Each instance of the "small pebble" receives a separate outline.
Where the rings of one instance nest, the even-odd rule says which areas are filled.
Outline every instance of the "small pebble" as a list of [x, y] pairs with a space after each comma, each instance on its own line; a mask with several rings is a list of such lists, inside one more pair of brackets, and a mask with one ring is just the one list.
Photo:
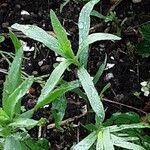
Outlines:
[[114, 79], [114, 77], [113, 73], [108, 73], [107, 75], [106, 73], [105, 79], [104, 77], [105, 81], [108, 81], [112, 79], [113, 77]]
[[56, 60], [57, 62], [61, 62], [65, 60], [65, 58], [61, 57], [57, 57]]
[[43, 60], [42, 60], [38, 62], [38, 65], [41, 66], [43, 65]]
[[28, 12], [24, 10], [22, 10], [21, 13], [21, 15], [30, 15], [29, 12]]
[[107, 70], [115, 66], [115, 64], [113, 64], [107, 63], [106, 66], [105, 70]]
[[37, 71], [33, 71], [32, 73], [33, 75], [37, 75], [39, 73]]

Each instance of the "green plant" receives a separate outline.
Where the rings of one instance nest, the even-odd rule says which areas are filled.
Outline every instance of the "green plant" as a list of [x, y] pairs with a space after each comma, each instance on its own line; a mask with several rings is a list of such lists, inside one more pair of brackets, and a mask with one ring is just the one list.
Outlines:
[[34, 126], [41, 125], [45, 122], [44, 119], [39, 120], [39, 121], [31, 119], [23, 113], [21, 111], [21, 99], [28, 91], [34, 80], [32, 76], [27, 78], [23, 81], [21, 77], [21, 67], [23, 55], [23, 51], [20, 43], [16, 36], [12, 33], [11, 32], [11, 37], [16, 49], [15, 48], [16, 52], [15, 57], [9, 69], [9, 71], [4, 84], [2, 102], [2, 106], [0, 109], [0, 149], [9, 150], [13, 149], [16, 150], [20, 149], [24, 146], [24, 149], [28, 149], [33, 142], [35, 143], [35, 147], [37, 147], [37, 149], [42, 149], [42, 148], [38, 142], [37, 143], [33, 140], [32, 140], [28, 134], [26, 129], [30, 129], [34, 127]]
[[0, 36], [0, 43], [2, 43], [5, 39], [5, 37], [1, 35]]
[[[117, 126], [118, 125], [110, 126], [104, 126], [103, 123], [105, 117], [105, 113], [102, 102], [101, 103], [101, 98], [98, 93], [94, 86], [94, 85], [98, 80], [102, 73], [105, 67], [105, 63], [100, 66], [100, 68], [93, 81], [86, 69], [87, 63], [89, 45], [97, 41], [104, 40], [120, 40], [120, 38], [114, 35], [106, 33], [94, 33], [89, 35], [90, 23], [90, 15], [93, 8], [95, 4], [99, 2], [99, 0], [92, 0], [85, 5], [82, 9], [80, 13], [78, 25], [79, 29], [79, 46], [77, 54], [75, 55], [71, 47], [71, 44], [67, 37], [67, 33], [60, 23], [53, 10], [51, 10], [50, 14], [51, 22], [54, 31], [56, 35], [56, 38], [48, 34], [42, 29], [36, 26], [32, 25], [24, 25], [16, 24], [12, 25], [12, 28], [22, 31], [25, 34], [30, 38], [35, 40], [41, 42], [49, 48], [66, 59], [60, 63], [53, 71], [50, 76], [47, 82], [43, 88], [39, 97], [36, 105], [33, 109], [33, 112], [40, 108], [49, 103], [53, 103], [53, 113], [56, 120], [57, 126], [59, 126], [59, 123], [62, 118], [64, 114], [64, 110], [66, 106], [64, 96], [65, 93], [72, 90], [79, 94], [83, 98], [89, 101], [92, 108], [95, 113], [95, 117], [96, 121], [95, 125], [92, 125], [93, 129], [92, 133], [74, 147], [74, 149], [82, 150], [89, 149], [97, 139], [97, 149], [113, 150], [115, 145], [121, 147], [130, 148], [125, 145], [129, 144], [132, 149], [143, 149], [142, 147], [137, 145], [133, 143], [129, 143], [128, 141], [137, 140], [137, 138], [129, 138], [128, 135], [125, 137], [121, 137], [115, 133], [121, 131], [125, 129], [134, 128], [145, 128], [150, 126], [141, 123], [125, 125]], [[73, 81], [68, 83], [62, 80], [62, 76], [65, 71], [71, 64], [75, 64], [77, 71], [77, 75], [80, 80]], [[58, 114], [58, 108], [61, 107], [62, 109]], [[85, 93], [79, 88], [82, 86], [85, 92]], [[63, 99], [64, 106], [60, 101]], [[116, 143], [114, 142], [119, 141]]]
[[[95, 124], [89, 124], [84, 126], [85, 128], [91, 132], [91, 133], [80, 142], [76, 145], [71, 148], [74, 150], [83, 150], [81, 149], [87, 150], [94, 147], [94, 149], [103, 150], [113, 150], [116, 148], [114, 147], [119, 147], [127, 149], [137, 150], [145, 150], [150, 148], [150, 137], [144, 133], [142, 129], [145, 128], [150, 128], [150, 125], [146, 123], [142, 122], [139, 115], [133, 112], [129, 112], [127, 113], [116, 113], [112, 114], [111, 118], [107, 120], [100, 124], [100, 123], [99, 119], [97, 119]], [[81, 91], [77, 92], [79, 96], [86, 100], [87, 102], [87, 96]], [[109, 84], [105, 86], [102, 91], [104, 92], [107, 88], [108, 85], [109, 88]], [[147, 114], [147, 118], [149, 122], [149, 114]], [[103, 100], [102, 96], [102, 92], [101, 91], [100, 96]]]
[[141, 28], [141, 32], [143, 36], [143, 40], [138, 44], [137, 45], [136, 47], [137, 49], [138, 54], [144, 57], [149, 57], [150, 55], [150, 24], [145, 24], [147, 25], [143, 25]]
[[[100, 0], [93, 0], [86, 4], [81, 11], [78, 24], [79, 28], [79, 48], [77, 54], [75, 55], [72, 50], [70, 42], [67, 37], [66, 31], [65, 30], [61, 25], [54, 12], [51, 10], [50, 16], [52, 25], [57, 38], [57, 39], [54, 37], [46, 33], [45, 31], [38, 27], [33, 25], [22, 25], [16, 24], [12, 25], [12, 28], [16, 29], [21, 31], [29, 37], [33, 39], [41, 42], [51, 49], [52, 50], [60, 55], [66, 59], [62, 62], [55, 68], [43, 89], [42, 88], [42, 93], [38, 100], [37, 104], [35, 108], [36, 109], [40, 108], [49, 103], [53, 101], [51, 99], [52, 91], [58, 83], [61, 77], [64, 72], [69, 66], [71, 64], [73, 64], [77, 66], [77, 73], [80, 81], [89, 99], [91, 106], [96, 113], [96, 115], [100, 117], [103, 121], [104, 117], [104, 111], [103, 106], [98, 95], [91, 78], [85, 68], [87, 63], [88, 53], [88, 48], [89, 44], [93, 43], [100, 40], [120, 40], [120, 38], [114, 35], [106, 33], [94, 33], [89, 35], [90, 21], [90, 14], [94, 6]], [[55, 96], [54, 94], [53, 97]]]
[[118, 20], [117, 16], [116, 18], [116, 13], [114, 12], [110, 12], [110, 15], [105, 16], [100, 13], [97, 11], [93, 10], [91, 13], [91, 16], [94, 16], [105, 21], [106, 23], [109, 22], [113, 22], [114, 20], [114, 22]]

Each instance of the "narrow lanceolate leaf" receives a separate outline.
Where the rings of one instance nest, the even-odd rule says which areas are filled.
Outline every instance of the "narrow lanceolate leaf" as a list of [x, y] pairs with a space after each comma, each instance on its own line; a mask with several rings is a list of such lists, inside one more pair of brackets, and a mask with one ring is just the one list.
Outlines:
[[55, 122], [55, 124], [56, 128], [60, 128], [60, 125], [63, 118], [64, 117], [67, 106], [67, 101], [65, 95], [61, 95], [63, 96], [57, 98], [52, 104], [52, 111]]
[[108, 127], [109, 129], [110, 127], [110, 132], [116, 132], [127, 129], [140, 128], [138, 129], [143, 128], [150, 128], [150, 125], [145, 123], [137, 123], [133, 124], [127, 124], [118, 126], [116, 125]]
[[103, 135], [104, 147], [105, 150], [114, 150], [114, 148], [112, 138], [110, 132], [108, 128], [105, 128], [103, 132]]
[[60, 48], [66, 57], [67, 58], [74, 58], [74, 55], [72, 50], [70, 41], [68, 40], [67, 36], [66, 32], [67, 33], [64, 28], [63, 28], [56, 15], [54, 11], [52, 10], [51, 9], [50, 14], [51, 21], [53, 28], [53, 29], [55, 33], [59, 43], [60, 47]]
[[99, 96], [96, 89], [95, 88], [91, 77], [84, 67], [81, 67], [78, 71], [78, 76], [81, 83], [85, 92], [86, 92], [88, 98], [91, 106], [93, 110], [96, 114], [97, 116], [101, 118], [102, 122], [104, 120], [105, 114], [104, 108]]
[[95, 131], [90, 134], [80, 142], [74, 147], [73, 146], [73, 150], [89, 150], [89, 149], [94, 143], [96, 141], [97, 135], [96, 131]]
[[120, 147], [131, 150], [147, 150], [141, 146], [130, 142], [125, 142], [127, 141], [123, 140], [123, 138], [118, 137], [114, 135], [111, 135], [113, 142], [114, 145], [118, 147]]
[[80, 44], [78, 52], [78, 56], [81, 55], [82, 51], [84, 51], [87, 46], [93, 43], [98, 41], [109, 40], [115, 41], [116, 40], [121, 40], [121, 38], [115, 35], [107, 33], [94, 33], [89, 35], [88, 35], [86, 39], [84, 39], [84, 41]]
[[63, 95], [67, 92], [79, 87], [80, 85], [78, 81], [73, 81], [71, 82], [70, 82], [66, 84], [61, 85], [61, 86], [54, 90], [49, 93], [48, 93], [47, 97], [46, 97], [40, 101], [38, 101], [37, 106], [36, 104], [35, 109], [37, 109], [41, 107], [45, 106], [45, 105], [50, 103], [57, 99], [59, 97]]
[[[90, 15], [92, 11], [95, 4], [99, 2], [99, 0], [92, 0], [86, 4], [82, 9], [80, 13], [79, 20], [78, 20], [79, 36], [79, 45], [86, 39], [89, 33], [90, 25]], [[80, 54], [76, 54], [79, 56], [81, 64], [84, 64], [86, 67], [88, 55], [88, 44], [81, 53], [79, 52], [77, 52], [81, 54], [79, 55]], [[81, 49], [77, 50], [80, 51], [80, 50]]]
[[18, 50], [19, 48], [20, 50], [21, 45], [22, 47], [21, 43], [15, 34], [11, 31], [9, 31], [10, 37], [12, 41], [15, 48], [16, 53]]
[[6, 80], [4, 84], [3, 95], [3, 106], [6, 105], [8, 104], [5, 104], [6, 100], [9, 96], [11, 94], [12, 94], [15, 89], [20, 85], [21, 81], [21, 68], [23, 53], [22, 46], [17, 52], [15, 57], [9, 69], [8, 76], [7, 75]]
[[10, 118], [9, 117], [6, 113], [1, 107], [0, 110], [0, 125], [4, 125], [5, 123], [9, 122]]
[[96, 150], [105, 150], [104, 147], [104, 143], [103, 134], [103, 130], [101, 130], [98, 134], [98, 136], [96, 146]]
[[1, 35], [0, 36], [0, 43], [2, 43], [5, 39], [5, 37]]
[[7, 137], [4, 144], [4, 150], [22, 150], [21, 144], [18, 139], [15, 139], [15, 138], [11, 136], [12, 137]]
[[60, 79], [64, 72], [68, 67], [71, 63], [69, 62], [71, 61], [66, 60], [62, 62], [54, 69], [46, 83], [41, 92], [41, 94], [38, 100], [37, 104], [41, 103], [43, 101], [48, 97], [51, 92], [55, 87]]
[[16, 23], [11, 26], [14, 29], [21, 31], [28, 37], [35, 40], [40, 42], [42, 43], [49, 48], [55, 52], [61, 55], [63, 54], [61, 53], [57, 39], [53, 37], [53, 36], [49, 34], [41, 28], [38, 27], [34, 25], [21, 25]]
[[107, 56], [107, 54], [104, 61], [102, 64], [101, 64], [95, 76], [94, 77], [93, 81], [95, 86], [95, 84], [96, 84], [102, 75], [106, 66]]
[[15, 115], [16, 108], [15, 110], [16, 106], [16, 105], [19, 101], [27, 92], [31, 86], [34, 80], [34, 78], [32, 77], [30, 77], [27, 79], [15, 89], [11, 95], [8, 95], [10, 96], [6, 99], [4, 104], [6, 105], [3, 105], [3, 108], [4, 110], [7, 114], [8, 115], [11, 117], [13, 117], [14, 113]]
[[34, 119], [29, 119], [25, 118], [27, 119], [23, 118], [19, 118], [19, 119], [14, 120], [14, 122], [9, 124], [9, 127], [16, 128], [25, 128], [30, 129], [37, 125], [38, 125], [39, 121], [33, 120]]

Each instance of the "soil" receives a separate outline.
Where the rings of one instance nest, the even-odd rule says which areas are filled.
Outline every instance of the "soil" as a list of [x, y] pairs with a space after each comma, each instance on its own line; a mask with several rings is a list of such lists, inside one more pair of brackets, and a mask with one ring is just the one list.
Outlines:
[[[141, 88], [140, 82], [150, 80], [150, 58], [143, 58], [137, 54], [135, 49], [128, 48], [128, 44], [136, 45], [141, 39], [141, 35], [139, 31], [139, 27], [150, 20], [149, 16], [150, 12], [149, 8], [150, 4], [150, 0], [144, 0], [138, 3], [133, 3], [132, 0], [124, 0], [114, 9], [118, 18], [118, 22], [112, 22], [106, 23], [100, 19], [92, 17], [90, 32], [103, 32], [116, 33], [119, 27], [122, 40], [116, 43], [108, 41], [95, 43], [90, 46], [88, 66], [88, 71], [93, 77], [99, 66], [104, 61], [106, 53], [108, 58], [106, 63], [115, 64], [112, 68], [106, 70], [96, 86], [99, 93], [105, 85], [110, 82], [112, 87], [104, 94], [105, 98], [112, 101], [112, 102], [104, 101], [105, 108], [107, 108], [106, 114], [106, 118], [109, 118], [114, 112], [123, 112], [134, 111], [143, 116], [143, 111], [150, 112], [150, 97], [145, 97], [142, 92], [139, 97], [134, 96], [134, 92], [140, 92]], [[14, 48], [7, 34], [8, 32], [8, 27], [15, 23], [26, 24], [35, 24], [47, 31], [52, 31], [49, 16], [49, 10], [52, 9], [56, 12], [61, 22], [69, 34], [69, 38], [72, 42], [75, 53], [78, 46], [78, 29], [77, 24], [80, 11], [84, 4], [83, 2], [79, 3], [71, 1], [66, 5], [61, 13], [59, 10], [62, 1], [58, 0], [1, 0], [0, 3], [0, 33], [4, 34], [6, 38], [5, 42], [1, 44], [0, 49], [6, 52], [10, 53], [14, 52]], [[74, 116], [81, 116], [82, 110], [86, 103], [73, 93], [69, 93], [67, 96], [67, 108], [64, 120], [66, 119], [75, 117], [74, 121], [72, 121], [62, 126], [62, 129], [56, 129], [55, 127], [51, 129], [47, 129], [47, 125], [54, 122], [51, 111], [51, 106], [40, 109], [34, 116], [35, 120], [44, 117], [49, 120], [48, 124], [42, 127], [42, 133], [41, 137], [45, 137], [50, 141], [52, 148], [58, 150], [65, 149], [69, 149], [73, 144], [87, 135], [87, 131], [80, 125], [94, 121], [93, 116], [89, 114], [79, 118]], [[25, 59], [23, 64], [25, 72], [30, 75], [40, 76], [50, 74], [54, 68], [54, 64], [57, 63], [56, 59], [57, 57], [54, 53], [39, 43], [29, 39], [21, 37], [19, 32], [18, 37], [28, 43], [28, 46], [34, 46], [37, 50], [24, 52]], [[34, 83], [30, 91], [30, 95], [26, 95], [23, 100], [23, 103], [26, 109], [30, 109], [34, 106], [39, 95], [40, 95], [41, 87], [39, 83]], [[106, 15], [110, 9], [114, 4], [112, 0], [102, 0], [95, 8], [96, 10], [101, 11], [103, 15]], [[8, 67], [8, 64], [5, 58], [1, 57], [0, 60], [0, 69], [7, 71]], [[64, 78], [68, 81], [76, 79], [75, 75], [73, 71], [69, 71], [65, 73]], [[0, 95], [2, 95], [2, 89], [6, 74], [7, 73], [0, 71]], [[36, 128], [30, 131], [32, 137], [37, 138], [39, 129]], [[31, 15], [20, 15], [23, 10], [27, 11]], [[126, 17], [127, 21], [121, 26], [120, 24]], [[129, 105], [127, 106], [122, 106], [121, 104]], [[42, 80], [46, 81], [47, 77]], [[119, 104], [113, 103], [113, 102], [117, 102]]]

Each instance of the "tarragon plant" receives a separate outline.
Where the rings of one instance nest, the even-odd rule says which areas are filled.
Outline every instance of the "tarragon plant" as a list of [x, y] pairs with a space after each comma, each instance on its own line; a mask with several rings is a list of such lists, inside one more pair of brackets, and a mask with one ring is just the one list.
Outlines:
[[10, 33], [11, 38], [14, 44], [16, 52], [15, 53], [15, 57], [9, 69], [8, 74], [4, 83], [3, 93], [2, 98], [2, 107], [0, 107], [0, 149], [8, 150], [12, 150], [12, 149], [16, 150], [21, 149], [27, 149], [32, 147], [30, 145], [34, 144], [36, 148], [42, 149], [42, 146], [39, 145], [41, 144], [37, 142], [37, 143], [33, 140], [32, 140], [28, 134], [26, 129], [30, 129], [38, 125], [42, 125], [42, 124], [44, 120], [42, 119], [38, 121], [36, 120], [31, 119], [31, 115], [30, 117], [21, 112], [21, 99], [28, 91], [32, 84], [34, 80], [33, 76], [28, 77], [24, 80], [22, 80], [21, 74], [21, 70], [23, 54], [23, 50], [21, 44], [17, 38], [13, 33]]
[[[86, 69], [88, 56], [89, 45], [97, 41], [108, 40], [120, 40], [120, 38], [114, 35], [107, 33], [95, 33], [89, 34], [90, 24], [90, 14], [93, 9], [94, 5], [100, 1], [98, 0], [92, 0], [86, 4], [82, 9], [80, 13], [78, 24], [79, 30], [79, 47], [76, 55], [72, 49], [71, 43], [68, 39], [66, 31], [62, 26], [53, 10], [50, 11], [51, 23], [56, 37], [54, 37], [46, 32], [42, 29], [34, 25], [24, 25], [16, 24], [12, 25], [12, 28], [21, 31], [30, 38], [40, 42], [56, 53], [65, 58], [53, 71], [50, 76], [47, 82], [43, 88], [39, 97], [36, 105], [33, 109], [33, 112], [47, 104], [54, 102], [61, 99], [64, 95], [64, 93], [74, 89], [79, 89], [81, 85], [85, 92], [86, 97], [95, 113], [96, 122], [96, 126], [98, 130], [93, 131], [88, 137], [76, 145], [73, 149], [83, 150], [89, 149], [97, 139], [97, 149], [100, 150], [112, 150], [114, 149], [113, 145], [119, 145], [121, 142], [114, 144], [114, 141], [111, 140], [111, 138], [116, 141], [124, 140], [115, 135], [110, 133], [122, 130], [125, 126], [117, 127], [119, 126], [106, 127], [106, 128], [101, 125], [104, 120], [105, 116], [105, 111], [99, 95], [94, 85], [94, 81]], [[77, 75], [79, 80], [73, 81], [69, 83], [65, 82], [61, 85], [60, 81], [64, 72], [72, 64], [76, 65]], [[132, 127], [139, 128], [147, 127], [147, 125], [140, 124], [134, 125], [133, 123]], [[126, 139], [123, 144], [128, 144]], [[95, 81], [96, 83], [97, 79], [101, 73], [100, 72]], [[106, 145], [108, 147], [103, 147], [102, 145]], [[130, 125], [125, 128], [131, 127]], [[108, 144], [105, 142], [108, 141]], [[138, 148], [138, 146], [135, 147]]]

